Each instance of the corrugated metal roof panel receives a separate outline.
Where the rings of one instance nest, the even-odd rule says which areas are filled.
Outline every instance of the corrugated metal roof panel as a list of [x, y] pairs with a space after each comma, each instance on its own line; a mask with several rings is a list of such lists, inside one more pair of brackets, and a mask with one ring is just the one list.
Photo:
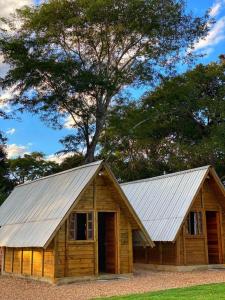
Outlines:
[[102, 163], [102, 160], [94, 163], [86, 165], [63, 172], [39, 179], [16, 187], [0, 208], [0, 246], [17, 247], [44, 247], [46, 243], [57, 227], [74, 202], [91, 179], [95, 174]]
[[189, 170], [137, 181], [121, 184], [123, 190], [152, 239], [154, 241], [174, 241], [177, 233], [191, 204], [194, 197], [204, 177], [208, 171], [210, 166], [206, 166]]

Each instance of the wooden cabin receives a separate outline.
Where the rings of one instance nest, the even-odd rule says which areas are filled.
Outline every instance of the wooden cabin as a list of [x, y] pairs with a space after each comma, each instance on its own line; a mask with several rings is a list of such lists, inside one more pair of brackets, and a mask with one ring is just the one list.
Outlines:
[[98, 278], [102, 276], [115, 276], [119, 274], [129, 274], [133, 272], [132, 230], [139, 230], [143, 239], [150, 246], [154, 245], [149, 236], [110, 170], [104, 162], [100, 161], [36, 180], [16, 187], [0, 209], [0, 244], [3, 248], [2, 274], [8, 274], [59, 283]]
[[[138, 181], [122, 184], [122, 188], [152, 239], [156, 246], [153, 248], [144, 245], [138, 237], [139, 235], [134, 233], [134, 262], [148, 264], [148, 268], [154, 268], [164, 270], [189, 270], [205, 266], [223, 264], [225, 263], [225, 190], [214, 169], [210, 166], [199, 168]], [[177, 266], [190, 266], [185, 268]]]

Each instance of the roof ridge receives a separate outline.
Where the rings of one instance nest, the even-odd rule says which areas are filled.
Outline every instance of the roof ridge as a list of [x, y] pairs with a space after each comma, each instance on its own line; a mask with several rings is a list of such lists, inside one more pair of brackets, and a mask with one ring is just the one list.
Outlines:
[[74, 171], [80, 169], [88, 167], [95, 165], [101, 164], [104, 160], [100, 160], [90, 163], [86, 164], [73, 168], [63, 171], [53, 174], [39, 178], [36, 179], [16, 186], [15, 188], [19, 188], [19, 187], [33, 183], [37, 181], [40, 181], [48, 178], [57, 176]]
[[207, 165], [205, 166], [204, 166], [196, 168], [185, 170], [177, 172], [165, 174], [166, 175], [161, 175], [153, 177], [138, 180], [122, 183], [120, 184], [121, 186], [135, 183], [146, 182], [155, 180], [170, 177], [180, 175], [193, 172], [204, 169], [207, 169], [211, 167], [211, 165]]

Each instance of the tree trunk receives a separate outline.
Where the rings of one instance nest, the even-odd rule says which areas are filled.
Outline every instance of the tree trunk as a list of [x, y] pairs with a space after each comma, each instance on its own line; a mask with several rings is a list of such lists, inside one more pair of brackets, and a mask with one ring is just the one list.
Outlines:
[[87, 151], [85, 157], [85, 163], [89, 163], [94, 162], [95, 158], [95, 153], [96, 145], [98, 144], [93, 145], [95, 144], [91, 144], [90, 147], [87, 148]]
[[100, 135], [103, 129], [104, 124], [107, 112], [108, 111], [103, 111], [100, 115], [96, 120], [96, 130], [94, 135], [92, 141], [88, 147], [87, 145], [87, 151], [85, 157], [85, 163], [90, 163], [94, 161], [95, 159], [95, 153], [96, 147], [98, 143]]

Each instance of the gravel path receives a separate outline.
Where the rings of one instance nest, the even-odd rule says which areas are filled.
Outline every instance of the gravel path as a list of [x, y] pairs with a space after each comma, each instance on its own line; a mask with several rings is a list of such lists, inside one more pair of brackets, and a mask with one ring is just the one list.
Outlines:
[[225, 269], [223, 270], [215, 270], [186, 272], [163, 272], [155, 271], [157, 272], [140, 270], [136, 271], [134, 277], [130, 279], [125, 279], [84, 283], [68, 284], [69, 285], [56, 286], [45, 283], [13, 278], [2, 276], [0, 278], [0, 300], [59, 300], [63, 299], [68, 300], [84, 300], [91, 299], [96, 297], [117, 295], [137, 293], [160, 290], [164, 289], [211, 283], [225, 282]]

